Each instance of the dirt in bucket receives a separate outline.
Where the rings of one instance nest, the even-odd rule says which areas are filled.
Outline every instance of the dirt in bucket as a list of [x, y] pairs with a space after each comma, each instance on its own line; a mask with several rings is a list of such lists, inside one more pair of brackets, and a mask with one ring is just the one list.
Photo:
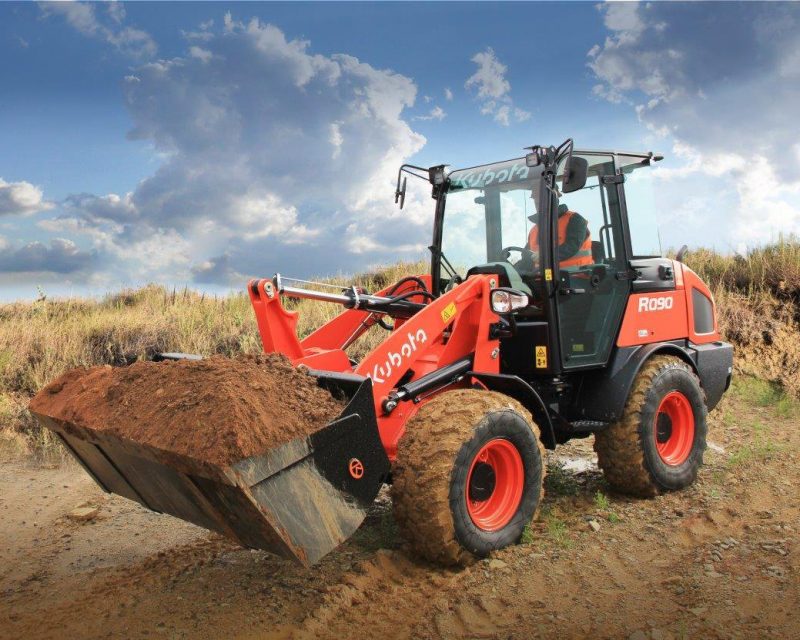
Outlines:
[[232, 358], [216, 356], [205, 359], [158, 362], [139, 362], [124, 368], [102, 366], [69, 371], [42, 389], [30, 403], [31, 411], [99, 432], [104, 432], [216, 465], [226, 465], [267, 450], [320, 429], [340, 414], [344, 405], [318, 386], [310, 374], [294, 367], [281, 353]]

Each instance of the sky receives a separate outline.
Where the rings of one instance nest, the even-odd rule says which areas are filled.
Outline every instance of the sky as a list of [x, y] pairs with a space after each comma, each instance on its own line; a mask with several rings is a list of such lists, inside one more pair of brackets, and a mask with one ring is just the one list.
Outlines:
[[576, 147], [660, 152], [666, 157], [656, 168], [663, 248], [708, 246], [723, 252], [742, 252], [800, 228], [800, 4], [754, 3], [229, 3], [0, 3], [0, 300], [95, 294], [150, 282], [217, 292], [243, 288], [248, 278], [281, 273], [297, 277], [356, 272], [382, 264], [425, 256], [432, 232], [433, 202], [425, 184], [413, 180], [402, 212], [392, 203], [396, 173], [400, 164], [470, 166], [520, 156], [525, 146], [575, 140]]

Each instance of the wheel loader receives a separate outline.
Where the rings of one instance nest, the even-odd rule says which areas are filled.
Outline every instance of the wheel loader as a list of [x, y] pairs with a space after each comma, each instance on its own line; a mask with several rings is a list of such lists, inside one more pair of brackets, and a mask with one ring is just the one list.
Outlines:
[[[429, 181], [435, 203], [430, 273], [407, 277], [379, 291], [334, 287], [280, 276], [250, 281], [247, 288], [265, 352], [279, 352], [316, 377], [317, 384], [347, 402], [340, 416], [310, 435], [222, 468], [202, 463], [49, 415], [36, 414], [43, 425], [53, 430], [103, 489], [224, 534], [247, 547], [265, 549], [312, 565], [356, 531], [381, 487], [390, 482], [397, 523], [415, 552], [432, 561], [453, 565], [517, 542], [541, 504], [545, 471], [544, 451], [574, 438], [593, 436], [600, 466], [614, 490], [644, 497], [688, 487], [695, 479], [706, 447], [706, 418], [731, 383], [732, 346], [720, 340], [712, 294], [698, 276], [681, 261], [662, 256], [651, 186], [654, 154], [574, 149], [569, 139], [559, 146], [533, 146], [524, 157], [460, 170], [402, 165], [394, 199], [403, 208], [408, 177]], [[298, 313], [285, 309], [286, 298], [324, 301], [343, 306], [339, 315], [300, 340], [296, 332]], [[359, 362], [351, 361], [346, 349], [368, 331], [386, 331], [384, 340]], [[167, 361], [191, 356], [162, 354]]]

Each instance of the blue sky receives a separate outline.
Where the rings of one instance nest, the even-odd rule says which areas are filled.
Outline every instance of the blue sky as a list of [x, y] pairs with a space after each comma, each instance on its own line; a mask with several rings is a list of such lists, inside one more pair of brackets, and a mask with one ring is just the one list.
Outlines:
[[545, 3], [469, 4], [324, 3], [318, 4], [202, 3], [2, 4], [0, 15], [0, 299], [30, 298], [40, 285], [49, 295], [86, 294], [153, 281], [214, 291], [243, 286], [248, 276], [281, 272], [298, 276], [354, 271], [402, 257], [422, 256], [431, 232], [432, 206], [423, 185], [415, 186], [402, 213], [392, 203], [394, 174], [402, 162], [467, 166], [520, 155], [522, 146], [574, 138], [578, 146], [662, 151], [668, 156], [658, 172], [665, 246], [706, 245], [724, 251], [741, 250], [800, 228], [800, 5], [773, 3]]

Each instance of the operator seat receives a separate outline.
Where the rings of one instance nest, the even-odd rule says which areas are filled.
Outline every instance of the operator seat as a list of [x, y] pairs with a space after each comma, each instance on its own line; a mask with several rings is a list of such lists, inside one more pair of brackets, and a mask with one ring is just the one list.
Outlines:
[[532, 296], [532, 291], [528, 285], [523, 281], [521, 276], [512, 265], [506, 262], [491, 262], [484, 264], [475, 266], [468, 270], [467, 277], [477, 274], [495, 274], [505, 278], [507, 282], [501, 282], [502, 286], [507, 286]]

